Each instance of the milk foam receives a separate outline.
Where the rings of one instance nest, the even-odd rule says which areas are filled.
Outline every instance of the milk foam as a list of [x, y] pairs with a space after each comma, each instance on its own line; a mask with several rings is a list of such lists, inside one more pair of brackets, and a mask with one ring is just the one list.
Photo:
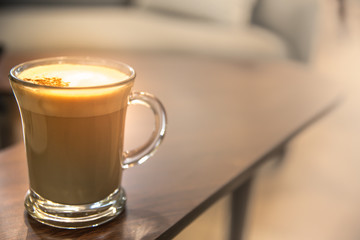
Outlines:
[[63, 82], [68, 83], [68, 87], [89, 87], [105, 85], [111, 84], [119, 82], [126, 80], [129, 76], [122, 72], [111, 68], [100, 66], [85, 65], [75, 64], [53, 64], [47, 65], [39, 66], [27, 69], [20, 73], [18, 77], [23, 80], [30, 79], [60, 78], [61, 78]]
[[[107, 114], [114, 112], [126, 107], [128, 103], [128, 98], [134, 81], [126, 81], [130, 76], [118, 70], [107, 67], [100, 66], [73, 64], [53, 64], [33, 67], [25, 70], [18, 75], [18, 78], [23, 79], [60, 78], [65, 82], [69, 82], [69, 86], [57, 88], [37, 88], [30, 86], [24, 85], [19, 82], [10, 81], [16, 97], [22, 108], [32, 112], [50, 116], [69, 117], [88, 117]], [[105, 87], [97, 88], [80, 88], [85, 87], [101, 86]], [[116, 83], [124, 81], [123, 84], [109, 85], [108, 84]]]

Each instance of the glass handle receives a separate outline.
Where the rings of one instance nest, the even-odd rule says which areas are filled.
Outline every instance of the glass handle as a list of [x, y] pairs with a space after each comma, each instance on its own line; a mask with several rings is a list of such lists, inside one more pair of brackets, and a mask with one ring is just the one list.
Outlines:
[[129, 98], [129, 105], [141, 105], [145, 106], [149, 108], [153, 111], [155, 118], [155, 126], [153, 131], [148, 141], [143, 145], [135, 149], [129, 151], [125, 151], [123, 154], [122, 168], [126, 169], [143, 163], [144, 162], [153, 155], [162, 141], [165, 135], [166, 129], [166, 125], [167, 119], [165, 109], [161, 102], [153, 95], [148, 93], [142, 92], [133, 92]]

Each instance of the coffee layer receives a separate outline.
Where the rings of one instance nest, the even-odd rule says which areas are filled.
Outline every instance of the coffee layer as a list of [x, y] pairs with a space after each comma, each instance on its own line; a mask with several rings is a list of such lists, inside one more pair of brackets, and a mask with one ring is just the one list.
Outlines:
[[24, 125], [26, 149], [29, 171], [30, 187], [41, 196], [54, 202], [66, 204], [83, 204], [95, 202], [105, 198], [121, 185], [121, 158], [123, 135], [123, 130], [125, 118], [125, 111], [121, 110], [113, 113], [99, 116], [79, 118], [67, 117], [56, 117], [39, 114], [22, 109], [22, 116]]

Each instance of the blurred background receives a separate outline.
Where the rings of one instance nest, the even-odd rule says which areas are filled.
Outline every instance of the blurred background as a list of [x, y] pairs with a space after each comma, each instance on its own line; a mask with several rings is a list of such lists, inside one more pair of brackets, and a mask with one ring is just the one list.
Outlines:
[[[360, 91], [359, 87], [360, 71], [358, 65], [360, 58], [360, 0], [354, 0], [86, 0], [3, 0], [0, 6], [0, 68], [1, 80], [7, 79], [8, 67], [5, 60], [20, 53], [45, 52], [53, 53], [91, 51], [114, 52], [156, 52], [204, 55], [228, 61], [296, 61], [311, 71], [338, 83], [347, 97], [341, 107], [300, 134], [290, 145], [283, 164], [275, 166], [271, 162], [260, 170], [253, 190], [246, 229], [246, 239], [254, 240], [271, 239], [327, 239], [360, 239], [360, 206], [360, 149], [357, 145], [360, 141]], [[226, 196], [178, 235], [176, 239], [226, 239], [229, 222], [228, 200]], [[21, 140], [20, 124], [14, 99], [7, 85], [0, 83], [0, 147], [5, 148]]]

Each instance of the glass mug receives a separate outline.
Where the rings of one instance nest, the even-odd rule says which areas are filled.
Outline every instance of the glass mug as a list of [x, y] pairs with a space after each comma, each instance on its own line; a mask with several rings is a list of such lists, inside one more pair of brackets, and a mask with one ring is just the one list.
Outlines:
[[[11, 86], [17, 101], [21, 116], [28, 168], [30, 188], [25, 196], [25, 207], [28, 213], [36, 220], [47, 225], [62, 228], [81, 228], [97, 226], [114, 218], [124, 210], [126, 199], [125, 192], [121, 186], [122, 170], [142, 163], [152, 155], [159, 145], [165, 135], [166, 123], [166, 115], [164, 107], [158, 99], [151, 94], [140, 92], [131, 92], [135, 77], [135, 72], [130, 66], [119, 62], [93, 58], [67, 57], [58, 57], [31, 61], [20, 64], [11, 69], [9, 77]], [[124, 130], [127, 105], [141, 104], [151, 109], [155, 116], [155, 127], [149, 140], [143, 145], [136, 149], [129, 151], [123, 151]]]

